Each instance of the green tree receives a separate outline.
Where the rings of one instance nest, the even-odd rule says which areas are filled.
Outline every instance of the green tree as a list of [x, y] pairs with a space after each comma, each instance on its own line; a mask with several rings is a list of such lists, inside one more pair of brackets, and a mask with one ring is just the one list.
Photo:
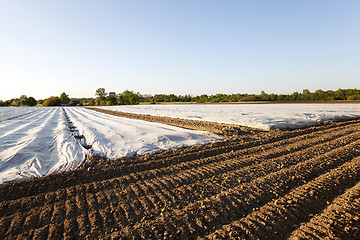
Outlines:
[[142, 96], [138, 92], [137, 94], [131, 91], [127, 90], [120, 94], [119, 93], [118, 100], [118, 104], [125, 105], [133, 105], [138, 104]]
[[27, 104], [25, 105], [30, 106], [34, 106], [38, 103], [37, 102], [33, 97], [29, 97], [27, 100]]
[[98, 88], [96, 91], [95, 95], [99, 97], [97, 98], [100, 98], [100, 100], [105, 100], [107, 95], [104, 88]]
[[360, 100], [360, 94], [356, 94], [358, 95], [352, 95], [347, 97], [347, 100], [352, 100], [350, 101], [355, 100]]
[[89, 106], [91, 106], [95, 105], [95, 100], [93, 99], [91, 99], [88, 103]]
[[53, 97], [50, 97], [44, 100], [46, 101], [43, 102], [43, 106], [61, 106], [61, 102], [60, 98], [56, 96], [51, 96]]
[[71, 100], [68, 95], [64, 92], [60, 95], [60, 98], [61, 102], [65, 104], [69, 104]]
[[355, 95], [360, 95], [360, 90], [354, 89], [349, 89], [345, 90], [345, 96], [347, 97]]
[[107, 96], [108, 104], [106, 105], [115, 105], [117, 104], [117, 100], [116, 93], [114, 92], [109, 92], [108, 97]]
[[16, 99], [12, 99], [11, 102], [11, 106], [16, 107], [20, 106], [21, 104], [21, 102], [19, 98], [14, 98]]
[[303, 100], [312, 100], [312, 93], [307, 89], [303, 89], [303, 90], [301, 98]]
[[300, 94], [298, 92], [294, 92], [289, 96], [290, 98], [290, 100], [295, 101], [299, 100]]
[[199, 97], [199, 101], [202, 102], [207, 102], [208, 100], [208, 96], [205, 94], [203, 94]]
[[27, 105], [28, 101], [28, 97], [25, 95], [21, 95], [19, 99], [20, 105], [23, 106], [27, 106], [28, 104]]
[[107, 105], [107, 93], [106, 93], [104, 88], [98, 88], [96, 91], [95, 95], [98, 96], [95, 100], [96, 105], [100, 105], [102, 106]]
[[321, 89], [317, 89], [319, 90], [316, 90], [314, 94], [315, 96], [315, 100], [324, 100], [326, 95], [326, 93]]
[[243, 97], [242, 97], [241, 101], [256, 101], [257, 99], [255, 95], [247, 95]]

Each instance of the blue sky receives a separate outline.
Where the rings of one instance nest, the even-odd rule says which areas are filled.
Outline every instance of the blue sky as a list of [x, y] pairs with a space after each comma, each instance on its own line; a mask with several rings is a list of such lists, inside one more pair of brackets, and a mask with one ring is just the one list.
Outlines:
[[127, 89], [146, 94], [164, 93], [187, 94], [246, 93], [259, 93], [263, 90], [269, 93], [289, 93], [307, 88], [312, 91], [317, 89], [360, 88], [360, 1], [306, 0], [299, 1], [279, 0], [228, 0], [224, 1], [204, 0], [176, 0], [80, 1], [40, 1], [0, 0], [0, 99], [4, 100], [17, 97], [23, 94], [40, 99], [66, 92], [72, 97], [93, 97], [96, 89], [102, 87], [109, 91], [121, 92]]

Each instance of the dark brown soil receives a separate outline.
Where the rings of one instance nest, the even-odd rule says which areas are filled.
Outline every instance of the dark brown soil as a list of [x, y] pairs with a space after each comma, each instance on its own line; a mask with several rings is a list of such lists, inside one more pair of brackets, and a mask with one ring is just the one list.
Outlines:
[[[290, 239], [360, 239], [360, 119], [342, 122], [333, 122], [326, 125], [291, 131], [276, 131], [264, 132], [242, 128], [236, 129], [236, 136], [229, 136], [218, 142], [189, 147], [182, 147], [146, 155], [109, 161], [96, 157], [89, 158], [87, 163], [76, 170], [24, 181], [0, 185], [0, 239]], [[218, 129], [228, 127], [220, 124]]]

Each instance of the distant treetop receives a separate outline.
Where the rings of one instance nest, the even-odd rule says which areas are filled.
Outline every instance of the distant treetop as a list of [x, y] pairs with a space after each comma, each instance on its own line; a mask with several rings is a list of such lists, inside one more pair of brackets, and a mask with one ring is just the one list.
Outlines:
[[335, 91], [331, 90], [326, 90], [326, 91], [319, 89], [314, 92], [310, 92], [308, 89], [304, 89], [301, 93], [297, 92], [294, 92], [290, 94], [277, 94], [271, 93], [269, 94], [262, 90], [260, 94], [244, 94], [240, 93], [230, 94], [221, 94], [209, 95], [203, 94], [199, 96], [167, 94], [143, 95], [127, 90], [118, 94], [114, 92], [106, 93], [105, 88], [98, 88], [95, 93], [96, 98], [81, 98], [79, 99], [71, 98], [64, 92], [58, 97], [50, 97], [44, 101], [40, 100], [36, 101], [33, 97], [27, 97], [26, 95], [22, 95], [18, 98], [5, 101], [4, 102], [0, 100], [0, 106], [33, 106], [38, 103], [47, 106], [59, 106], [64, 103], [69, 104], [71, 100], [78, 100], [81, 105], [99, 105], [103, 106], [116, 105], [133, 105], [141, 103], [149, 103], [151, 104], [167, 102], [171, 103], [176, 102], [210, 103], [231, 102], [254, 102], [258, 101], [275, 102], [289, 102], [334, 101], [360, 101], [360, 90], [356, 89], [339, 89]]

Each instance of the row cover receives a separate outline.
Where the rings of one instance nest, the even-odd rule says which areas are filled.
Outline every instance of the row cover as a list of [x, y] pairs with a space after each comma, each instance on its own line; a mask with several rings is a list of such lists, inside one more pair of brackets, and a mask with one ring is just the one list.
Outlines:
[[[212, 133], [188, 130], [160, 124], [121, 118], [100, 113], [80, 108], [62, 108], [1, 108], [2, 113], [6, 110], [6, 116], [0, 122], [0, 183], [47, 175], [56, 171], [63, 171], [76, 168], [84, 161], [86, 154], [97, 154], [112, 158], [140, 154], [182, 145], [190, 145], [203, 143], [218, 139], [220, 137]], [[80, 140], [75, 139], [69, 127], [66, 115], [70, 117], [70, 120], [77, 129], [79, 135], [83, 135], [86, 139]], [[87, 145], [92, 145], [92, 149], [86, 150], [82, 145], [85, 140]]]
[[119, 106], [99, 107], [106, 109], [141, 114], [147, 114], [155, 116], [164, 116], [178, 118], [235, 124], [267, 130], [275, 128], [297, 128], [307, 126], [316, 125], [324, 121], [338, 119], [343, 119], [352, 118], [360, 116], [360, 104], [174, 104], [170, 105], [143, 105]]

